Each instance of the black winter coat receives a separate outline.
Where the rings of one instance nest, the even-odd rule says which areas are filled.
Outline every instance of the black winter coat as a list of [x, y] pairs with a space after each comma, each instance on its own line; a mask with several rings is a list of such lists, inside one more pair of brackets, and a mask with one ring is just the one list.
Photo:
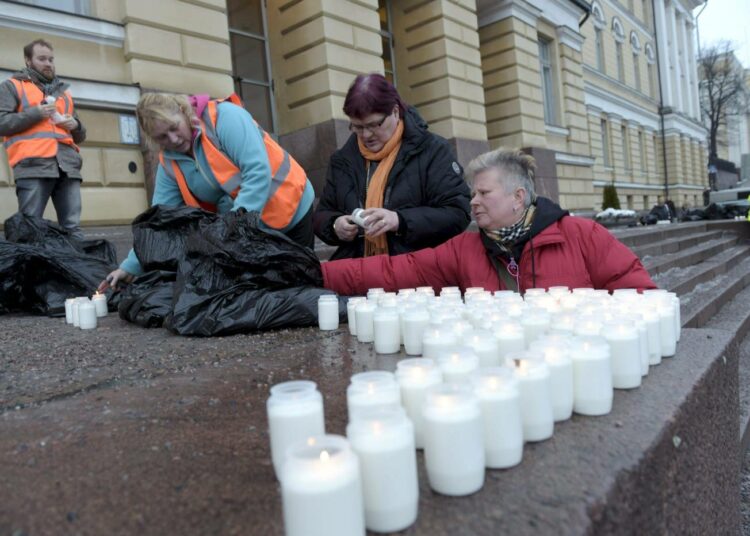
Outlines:
[[[384, 195], [383, 208], [398, 212], [400, 224], [398, 232], [387, 232], [389, 254], [394, 255], [436, 246], [461, 233], [470, 223], [469, 189], [463, 178], [463, 172], [447, 140], [427, 130], [427, 125], [414, 108], [410, 107], [404, 117], [404, 131], [401, 148], [388, 178]], [[341, 149], [337, 150], [330, 159], [326, 184], [313, 218], [315, 234], [326, 243], [339, 246], [331, 259], [363, 257], [364, 253], [364, 238], [361, 234], [351, 242], [340, 241], [333, 229], [333, 224], [337, 218], [365, 205], [366, 193], [366, 163], [358, 148], [357, 137], [353, 134]]]

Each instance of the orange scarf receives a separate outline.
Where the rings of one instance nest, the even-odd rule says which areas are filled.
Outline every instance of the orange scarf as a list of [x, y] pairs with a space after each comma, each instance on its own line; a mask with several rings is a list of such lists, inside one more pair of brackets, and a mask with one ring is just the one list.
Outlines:
[[[399, 120], [397, 127], [394, 133], [381, 150], [377, 153], [369, 151], [358, 138], [359, 151], [367, 161], [380, 161], [371, 179], [368, 187], [365, 208], [383, 208], [384, 192], [388, 177], [395, 161], [401, 145], [404, 128], [403, 120]], [[385, 233], [375, 238], [365, 237], [365, 257], [388, 253], [388, 245]]]

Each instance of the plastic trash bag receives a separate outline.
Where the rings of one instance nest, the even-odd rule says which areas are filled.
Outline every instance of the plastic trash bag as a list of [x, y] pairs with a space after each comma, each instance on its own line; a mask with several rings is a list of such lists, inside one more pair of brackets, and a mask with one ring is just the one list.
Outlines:
[[[145, 269], [168, 269], [174, 266], [175, 278], [168, 304], [166, 276], [148, 273], [140, 277], [124, 292], [120, 307], [120, 317], [143, 325], [157, 325], [157, 316], [168, 310], [163, 319], [165, 328], [182, 335], [211, 336], [275, 328], [309, 326], [317, 323], [317, 300], [319, 296], [331, 292], [321, 288], [323, 281], [319, 262], [313, 251], [299, 245], [281, 233], [260, 228], [259, 214], [238, 210], [218, 216], [201, 210], [185, 207], [174, 208], [157, 206], [138, 217], [134, 223], [134, 238], [137, 254]], [[160, 287], [159, 291], [140, 298], [156, 287]], [[149, 309], [143, 315], [139, 308]]]
[[120, 297], [118, 311], [121, 318], [146, 328], [162, 327], [164, 319], [172, 310], [172, 299], [176, 272], [157, 270], [146, 273], [118, 293]]
[[[75, 239], [53, 222], [17, 214], [5, 221], [6, 240], [0, 241], [0, 313], [19, 312], [28, 312], [41, 315], [64, 316], [64, 302], [66, 298], [92, 294], [102, 279], [115, 267], [113, 246], [104, 240], [90, 241]], [[97, 255], [87, 254], [87, 247]]]

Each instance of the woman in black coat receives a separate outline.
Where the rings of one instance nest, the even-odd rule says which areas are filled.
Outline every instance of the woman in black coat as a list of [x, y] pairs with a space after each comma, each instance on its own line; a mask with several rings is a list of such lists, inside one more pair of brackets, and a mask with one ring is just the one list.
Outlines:
[[[470, 221], [469, 190], [463, 178], [463, 172], [448, 142], [443, 138], [428, 131], [426, 124], [414, 108], [406, 106], [393, 86], [381, 74], [358, 75], [347, 94], [343, 110], [349, 118], [351, 135], [344, 146], [333, 154], [330, 160], [327, 181], [313, 218], [315, 234], [325, 242], [338, 247], [331, 259], [360, 257], [385, 253], [393, 255], [438, 245], [462, 232]], [[357, 208], [365, 208], [359, 215], [359, 226], [351, 216]]]

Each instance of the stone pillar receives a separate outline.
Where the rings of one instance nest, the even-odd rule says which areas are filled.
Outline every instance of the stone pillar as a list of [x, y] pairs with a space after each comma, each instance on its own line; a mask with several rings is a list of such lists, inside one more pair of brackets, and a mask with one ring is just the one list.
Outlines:
[[698, 78], [698, 68], [695, 53], [695, 43], [693, 37], [693, 33], [695, 26], [692, 21], [688, 22], [686, 29], [688, 36], [687, 40], [688, 60], [688, 69], [691, 74], [690, 80], [691, 94], [691, 102], [690, 107], [691, 113], [691, 117], [698, 120], [701, 118]]
[[546, 141], [537, 37], [536, 21], [541, 12], [526, 2], [516, 2], [504, 0], [489, 13], [480, 15], [480, 26], [479, 30], [487, 121], [487, 130], [490, 147], [545, 147]]
[[425, 2], [418, 0], [392, 2], [393, 33], [397, 49], [396, 73], [399, 92], [408, 103], [416, 107], [429, 125], [431, 131], [444, 137], [453, 144], [460, 162], [465, 165], [474, 157], [488, 150], [485, 108], [476, 6], [474, 0], [459, 2], [440, 0]]
[[[669, 64], [668, 42], [667, 19], [667, 15], [665, 5], [665, 0], [655, 0], [655, 25], [658, 41], [658, 54], [659, 60], [658, 65], [661, 82], [662, 102], [665, 107], [673, 106], [671, 70]], [[659, 85], [657, 80], [657, 87]]]
[[677, 18], [678, 16], [675, 4], [671, 3], [667, 10], [668, 34], [668, 49], [670, 65], [672, 97], [673, 107], [677, 110], [683, 110], [681, 83], [681, 68], [679, 60], [679, 41], [677, 33]]
[[[346, 93], [357, 74], [384, 71], [377, 0], [322, 0], [318, 2], [268, 2], [267, 15], [279, 129], [279, 140], [305, 169], [319, 196], [322, 191], [330, 155], [348, 139], [348, 120], [342, 110]], [[344, 13], [347, 21], [340, 19]]]
[[612, 157], [612, 166], [614, 173], [615, 180], [625, 180], [623, 152], [623, 141], [621, 129], [624, 123], [621, 116], [613, 114], [607, 114], [607, 120], [609, 125], [610, 143], [610, 149]]

